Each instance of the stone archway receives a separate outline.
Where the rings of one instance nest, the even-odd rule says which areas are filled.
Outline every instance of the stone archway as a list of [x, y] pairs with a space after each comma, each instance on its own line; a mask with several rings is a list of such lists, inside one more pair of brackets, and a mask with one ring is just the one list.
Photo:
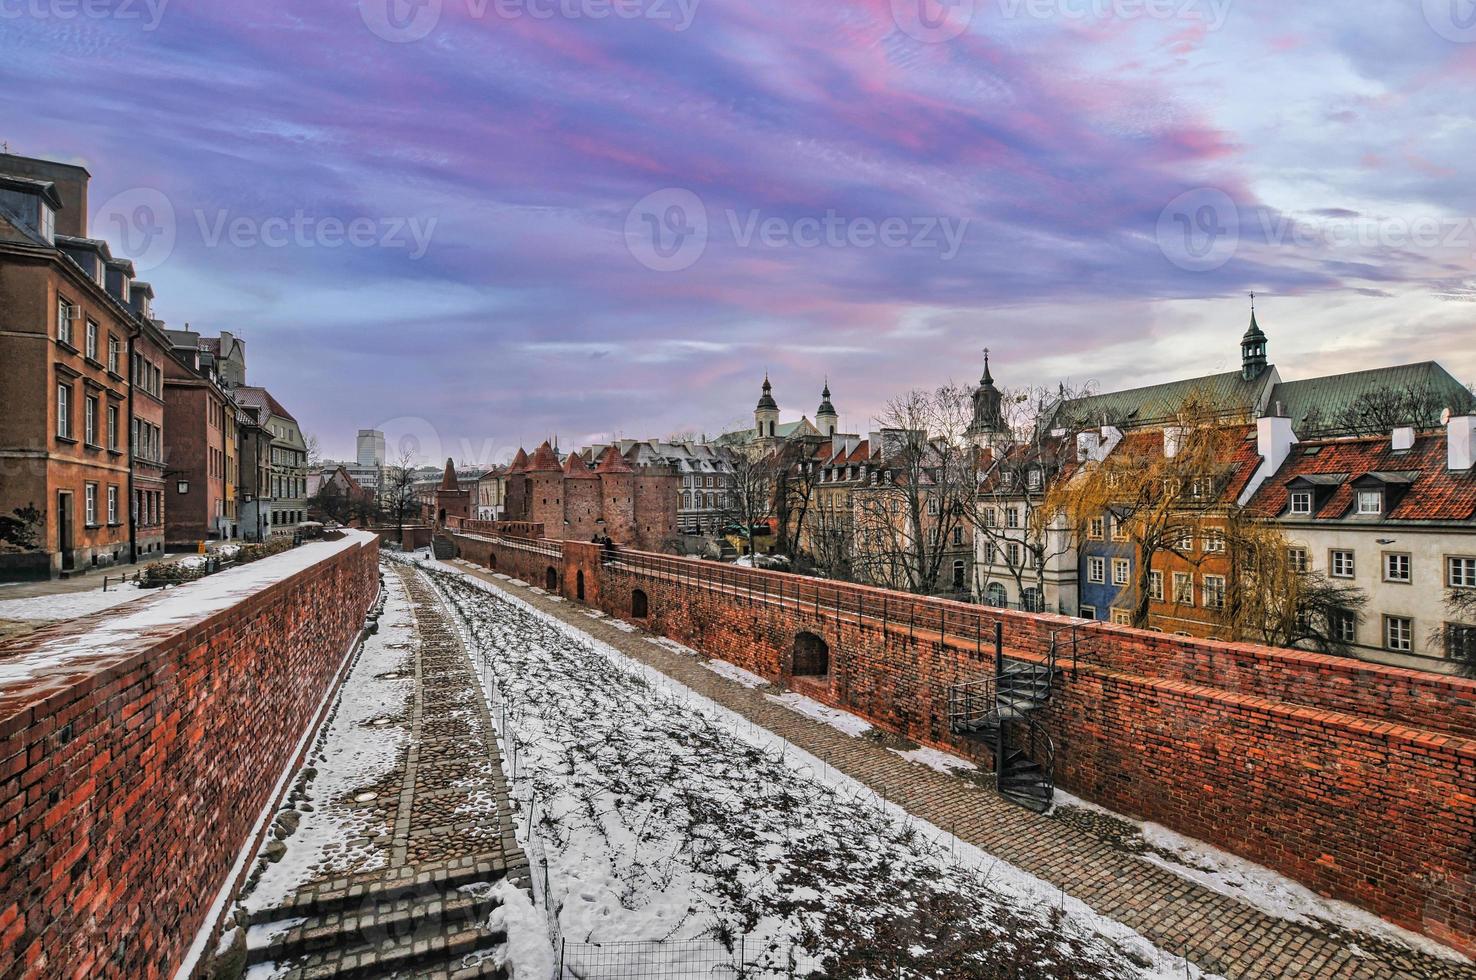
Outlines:
[[796, 677], [824, 678], [830, 675], [830, 653], [828, 644], [822, 637], [810, 632], [800, 632], [795, 637], [792, 662], [792, 674]]
[[581, 602], [585, 600], [585, 577], [582, 569], [577, 571], [576, 576], [576, 599]]
[[559, 591], [559, 582], [557, 570], [552, 567], [548, 567], [545, 576], [545, 583], [546, 591], [552, 594], [557, 594]]
[[632, 591], [631, 604], [631, 617], [635, 619], [644, 619], [649, 617], [649, 600], [647, 595], [642, 589], [635, 589]]

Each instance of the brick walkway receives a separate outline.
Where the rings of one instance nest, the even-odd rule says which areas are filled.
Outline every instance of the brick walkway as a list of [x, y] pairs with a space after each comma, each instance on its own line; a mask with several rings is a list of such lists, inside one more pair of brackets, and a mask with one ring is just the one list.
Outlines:
[[1349, 933], [1279, 919], [1138, 858], [1109, 834], [1099, 834], [1075, 821], [1029, 813], [966, 778], [943, 774], [900, 757], [875, 740], [849, 736], [767, 699], [763, 690], [748, 689], [705, 668], [701, 660], [652, 643], [644, 632], [627, 632], [586, 614], [584, 608], [458, 561], [458, 567], [606, 643], [809, 752], [921, 818], [1069, 893], [1100, 913], [1133, 928], [1167, 952], [1181, 954], [1206, 971], [1228, 977], [1447, 978], [1476, 976], [1476, 970], [1407, 949], [1367, 933]]
[[[413, 675], [413, 692], [403, 707], [356, 724], [406, 729], [409, 738], [391, 773], [332, 802], [370, 815], [368, 831], [340, 843], [330, 872], [313, 873], [285, 902], [251, 912], [246, 954], [249, 963], [274, 963], [278, 975], [295, 980], [334, 976], [407, 976], [445, 978], [504, 977], [491, 954], [507, 940], [504, 932], [487, 921], [500, 902], [490, 889], [505, 878], [527, 889], [528, 862], [514, 836], [508, 794], [489, 710], [458, 632], [434, 591], [413, 570], [392, 564], [383, 566], [390, 591], [407, 597], [414, 624], [390, 650], [402, 644], [410, 651], [398, 668], [372, 679], [383, 681], [404, 673]], [[293, 830], [319, 804], [315, 767], [303, 771], [286, 811], [291, 829], [266, 849], [277, 861], [291, 856]], [[344, 692], [371, 679], [361, 662], [345, 682]]]

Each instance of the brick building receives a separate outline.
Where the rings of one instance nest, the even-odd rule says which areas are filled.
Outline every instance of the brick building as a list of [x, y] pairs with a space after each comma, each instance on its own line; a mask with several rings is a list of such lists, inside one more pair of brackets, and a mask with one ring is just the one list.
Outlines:
[[267, 536], [292, 534], [307, 517], [308, 452], [306, 442], [298, 422], [266, 388], [241, 385], [230, 390], [237, 404], [255, 409], [260, 423], [272, 437], [270, 452], [270, 502], [265, 509], [267, 513]]
[[168, 547], [191, 550], [204, 541], [222, 539], [226, 524], [227, 437], [234, 432], [235, 405], [211, 375], [202, 373], [199, 360], [189, 347], [176, 346], [165, 362], [164, 392], [167, 499], [165, 531]]
[[140, 325], [131, 306], [132, 265], [113, 257], [106, 242], [87, 238], [86, 204], [87, 170], [79, 167], [0, 154], [0, 361], [6, 372], [0, 402], [0, 512], [13, 539], [0, 554], [0, 575], [47, 578], [131, 560], [129, 515], [131, 489], [128, 355]]
[[152, 286], [137, 281], [132, 288], [133, 307], [140, 318], [140, 327], [130, 355], [130, 433], [133, 479], [130, 514], [133, 527], [134, 561], [162, 555], [166, 544], [165, 502], [168, 498], [164, 452], [164, 430], [166, 411], [164, 396], [165, 362], [170, 359], [170, 341], [151, 318]]
[[236, 428], [238, 444], [238, 471], [237, 503], [241, 538], [250, 541], [263, 542], [271, 533], [272, 478], [271, 453], [273, 438], [264, 421], [265, 414], [260, 407], [236, 403]]
[[530, 457], [520, 449], [507, 473], [505, 520], [543, 524], [546, 537], [586, 542], [598, 535], [608, 535], [614, 542], [660, 551], [676, 533], [680, 476], [667, 466], [636, 466], [612, 447], [608, 447], [594, 465], [575, 452], [561, 463], [557, 452], [546, 441]]

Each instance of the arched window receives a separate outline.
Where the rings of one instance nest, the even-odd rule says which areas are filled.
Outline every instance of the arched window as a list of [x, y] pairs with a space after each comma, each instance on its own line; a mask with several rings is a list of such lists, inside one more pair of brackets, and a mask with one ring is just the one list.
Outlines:
[[965, 587], [965, 574], [966, 568], [964, 560], [955, 560], [953, 564], [953, 586], [954, 590], [959, 591]]
[[1044, 599], [1042, 593], [1037, 588], [1031, 587], [1026, 589], [1022, 592], [1021, 601], [1022, 608], [1026, 611], [1031, 612], [1040, 612], [1044, 610]]
[[576, 576], [576, 599], [583, 602], [585, 598], [585, 580], [583, 570], [578, 570]]
[[998, 582], [994, 582], [989, 585], [986, 590], [986, 603], [991, 606], [998, 607], [1003, 607], [1007, 605], [1008, 599], [1008, 595], [1004, 585]]
[[637, 619], [644, 619], [648, 617], [649, 613], [649, 603], [647, 595], [642, 589], [636, 589], [632, 591], [631, 604], [631, 617]]
[[795, 638], [793, 656], [793, 675], [799, 677], [827, 677], [830, 672], [830, 660], [828, 644], [819, 636], [808, 632], [800, 632]]
[[546, 590], [550, 593], [558, 593], [558, 573], [553, 567], [549, 567], [546, 572], [545, 581], [546, 579]]

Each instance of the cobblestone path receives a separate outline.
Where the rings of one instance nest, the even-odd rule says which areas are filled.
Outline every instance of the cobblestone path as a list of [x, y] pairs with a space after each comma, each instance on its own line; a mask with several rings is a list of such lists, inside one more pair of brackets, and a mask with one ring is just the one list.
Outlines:
[[1384, 940], [1377, 935], [1279, 918], [1143, 860], [1108, 833], [1080, 819], [1036, 815], [1013, 805], [966, 777], [942, 773], [907, 760], [872, 738], [850, 736], [768, 699], [764, 689], [749, 689], [704, 667], [702, 659], [653, 643], [647, 633], [619, 628], [577, 605], [459, 560], [452, 565], [509, 593], [654, 668], [822, 760], [923, 819], [1067, 892], [1102, 914], [1135, 929], [1166, 952], [1181, 954], [1205, 971], [1228, 977], [1365, 978], [1476, 978], [1476, 969]]
[[[501, 903], [498, 888], [505, 882], [527, 889], [528, 863], [514, 836], [499, 752], [486, 703], [458, 632], [434, 591], [411, 569], [387, 562], [383, 567], [395, 621], [387, 613], [376, 660], [363, 654], [344, 684], [318, 754], [310, 758], [265, 849], [263, 865], [318, 860], [301, 869], [290, 894], [263, 907], [248, 888], [244, 905], [250, 924], [245, 946], [252, 977], [274, 976], [302, 980], [321, 977], [504, 977], [497, 954], [507, 937], [491, 916]], [[366, 754], [364, 728], [399, 745], [393, 766], [370, 784], [345, 786], [330, 771], [336, 761]], [[293, 853], [298, 829], [336, 809], [341, 815], [328, 821], [349, 829], [303, 859]]]

